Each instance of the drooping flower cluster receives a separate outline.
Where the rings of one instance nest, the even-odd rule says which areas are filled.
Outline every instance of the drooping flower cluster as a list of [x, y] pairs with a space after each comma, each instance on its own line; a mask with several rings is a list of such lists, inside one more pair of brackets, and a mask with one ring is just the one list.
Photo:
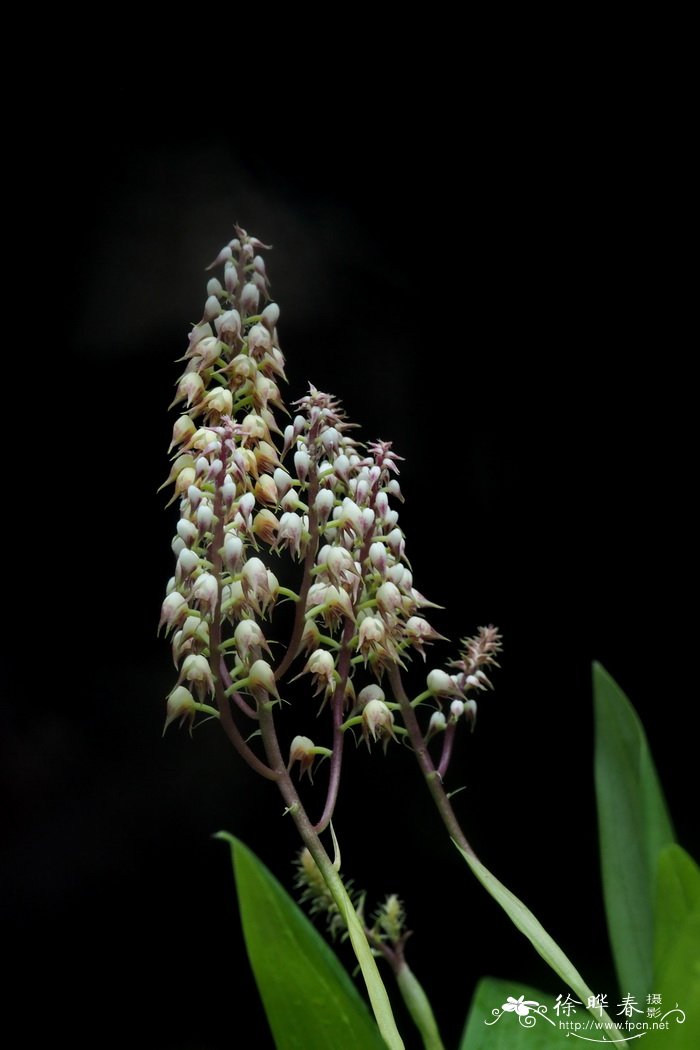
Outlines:
[[[339, 401], [313, 387], [293, 404], [294, 413], [282, 431], [275, 413], [286, 412], [278, 383], [286, 378], [277, 331], [280, 309], [270, 298], [262, 242], [236, 227], [236, 235], [211, 264], [224, 272], [209, 280], [202, 319], [192, 328], [173, 405], [183, 409], [173, 428], [174, 462], [168, 479], [181, 506], [173, 545], [177, 563], [162, 607], [161, 624], [170, 633], [178, 680], [167, 702], [167, 721], [192, 721], [197, 711], [218, 712], [233, 702], [244, 716], [255, 718], [260, 705], [279, 701], [281, 684], [293, 660], [303, 651], [307, 660], [295, 677], [307, 676], [313, 691], [331, 710], [335, 736], [332, 749], [319, 748], [306, 736], [295, 735], [289, 760], [309, 772], [315, 754], [331, 755], [341, 729], [360, 724], [366, 743], [396, 739], [396, 703], [384, 693], [383, 680], [388, 669], [403, 667], [413, 651], [426, 660], [426, 647], [441, 638], [422, 613], [432, 604], [414, 587], [395, 501], [402, 500], [397, 456], [389, 442], [357, 443]], [[501, 643], [494, 628], [484, 628], [477, 639], [467, 640], [455, 674], [436, 668], [428, 673], [426, 698], [449, 702], [452, 722], [464, 712], [468, 691], [489, 685], [484, 668], [493, 664]], [[273, 664], [271, 622], [280, 596], [296, 602], [293, 631], [276, 669]], [[277, 558], [284, 552], [301, 566], [298, 591], [279, 586]], [[441, 709], [432, 718], [428, 736], [446, 727]]]

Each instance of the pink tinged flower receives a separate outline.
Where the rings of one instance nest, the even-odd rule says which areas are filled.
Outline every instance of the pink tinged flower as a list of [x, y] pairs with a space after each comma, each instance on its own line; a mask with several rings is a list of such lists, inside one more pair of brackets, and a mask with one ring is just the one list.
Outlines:
[[221, 250], [217, 256], [206, 268], [206, 270], [211, 270], [220, 265], [226, 261], [230, 261], [232, 258], [232, 248], [228, 245], [221, 249]]
[[364, 508], [361, 513], [360, 530], [360, 535], [364, 541], [372, 532], [374, 528], [375, 518], [375, 512], [370, 508]]
[[185, 680], [193, 686], [201, 702], [204, 702], [206, 695], [214, 693], [214, 679], [207, 659], [202, 654], [190, 654], [183, 661], [178, 682], [179, 685]]
[[460, 719], [464, 712], [465, 708], [464, 702], [460, 699], [454, 699], [450, 705], [450, 721], [455, 723]]
[[394, 583], [387, 581], [382, 584], [377, 590], [376, 595], [377, 607], [384, 613], [392, 615], [402, 607], [402, 596], [398, 588]]
[[383, 741], [385, 752], [390, 738], [396, 739], [393, 731], [394, 719], [393, 714], [384, 702], [374, 698], [366, 704], [362, 711], [362, 728], [365, 741], [369, 748], [370, 744], [369, 737], [375, 742], [379, 739]]
[[255, 505], [255, 495], [251, 492], [246, 492], [239, 501], [237, 510], [247, 527], [250, 523], [250, 517]]
[[280, 309], [277, 303], [273, 302], [268, 304], [262, 312], [261, 321], [267, 327], [268, 331], [273, 332], [278, 322], [280, 314]]
[[188, 578], [200, 567], [200, 559], [196, 553], [188, 548], [183, 548], [178, 555], [176, 566], [176, 578], [179, 583]]
[[360, 509], [354, 501], [348, 497], [345, 497], [342, 502], [337, 520], [340, 527], [345, 529], [348, 525], [352, 531], [358, 536], [362, 536], [362, 513]]
[[218, 584], [215, 576], [208, 572], [203, 572], [196, 580], [192, 592], [192, 598], [208, 611], [212, 612], [215, 610], [218, 599]]
[[280, 502], [280, 506], [282, 510], [291, 512], [300, 509], [302, 505], [295, 488], [290, 488]]
[[222, 485], [222, 496], [226, 507], [230, 507], [235, 499], [237, 488], [236, 484], [230, 474], [227, 474]]
[[400, 529], [396, 528], [391, 531], [387, 537], [387, 543], [389, 548], [397, 559], [401, 558], [403, 556], [405, 548], [405, 541], [402, 533]]
[[337, 478], [347, 484], [350, 472], [350, 462], [348, 458], [345, 454], [339, 454], [336, 458], [333, 464], [333, 470]]
[[385, 545], [379, 541], [371, 544], [369, 551], [369, 557], [371, 565], [383, 576], [386, 574], [388, 561], [387, 551]]
[[224, 281], [226, 289], [229, 295], [233, 295], [239, 283], [236, 265], [230, 258], [225, 264], [224, 275]]
[[292, 486], [292, 479], [285, 469], [278, 467], [274, 471], [273, 476], [273, 480], [277, 490], [278, 498], [280, 499], [285, 496]]
[[251, 666], [248, 677], [249, 681], [248, 688], [258, 703], [264, 703], [268, 701], [270, 696], [274, 696], [278, 701], [280, 700], [275, 681], [274, 673], [270, 665], [261, 659], [257, 659]]
[[223, 553], [224, 563], [229, 573], [233, 575], [239, 571], [243, 561], [244, 544], [241, 538], [232, 531], [226, 533], [224, 540]]
[[247, 666], [252, 655], [255, 659], [261, 658], [261, 653], [263, 649], [272, 657], [272, 654], [261, 628], [254, 620], [244, 619], [238, 623], [234, 632], [234, 640], [238, 654], [243, 664]]
[[389, 505], [388, 498], [385, 492], [381, 491], [375, 496], [374, 507], [377, 517], [383, 520], [385, 516], [389, 511]]
[[469, 699], [465, 702], [464, 709], [465, 717], [468, 722], [470, 722], [472, 732], [474, 729], [476, 724], [477, 712], [477, 702], [473, 699]]
[[190, 729], [196, 713], [195, 702], [189, 690], [182, 686], [177, 686], [170, 694], [167, 699], [166, 719], [163, 731], [163, 736], [169, 725], [179, 718], [181, 727], [188, 720], [190, 723]]
[[402, 502], [404, 502], [404, 498], [401, 492], [400, 484], [397, 479], [391, 479], [387, 486], [387, 492], [391, 495], [397, 498]]
[[278, 548], [287, 547], [295, 558], [301, 557], [301, 542], [303, 530], [302, 520], [300, 516], [295, 513], [285, 512], [281, 517], [279, 523], [279, 528], [277, 534], [277, 544]]
[[324, 560], [327, 573], [332, 582], [339, 585], [353, 582], [353, 578], [358, 575], [354, 560], [350, 552], [341, 547], [335, 546], [324, 548], [325, 555]]
[[158, 628], [158, 634], [165, 623], [166, 627], [166, 634], [176, 626], [180, 625], [184, 620], [187, 614], [187, 599], [177, 591], [173, 591], [167, 595], [162, 605], [160, 621]]
[[231, 346], [235, 343], [239, 336], [241, 331], [241, 318], [238, 310], [232, 309], [223, 313], [216, 319], [215, 324], [220, 339]]
[[223, 347], [218, 338], [211, 336], [203, 339], [193, 346], [189, 347], [186, 357], [191, 359], [191, 368], [195, 371], [200, 372], [212, 366], [219, 356]]
[[199, 537], [199, 532], [195, 524], [187, 519], [183, 518], [178, 521], [176, 529], [179, 538], [183, 541], [186, 546], [191, 547], [196, 542]]
[[310, 464], [310, 458], [308, 452], [305, 450], [298, 450], [294, 455], [294, 464], [296, 473], [299, 480], [303, 483], [307, 481]]
[[333, 492], [329, 489], [322, 489], [318, 494], [315, 501], [315, 508], [319, 519], [323, 524], [327, 521], [335, 501]]
[[339, 451], [340, 434], [335, 427], [327, 427], [321, 434], [321, 441], [327, 455], [328, 454]]
[[247, 336], [249, 352], [255, 358], [260, 359], [265, 353], [271, 349], [272, 343], [271, 334], [267, 327], [260, 323], [256, 323], [250, 329]]
[[444, 671], [439, 669], [432, 669], [427, 676], [427, 685], [429, 690], [433, 695], [443, 697], [455, 696], [461, 699], [462, 695], [461, 691], [453, 678]]
[[255, 314], [258, 310], [260, 295], [257, 285], [252, 282], [248, 282], [243, 287], [241, 291], [240, 300], [241, 309], [248, 315]]
[[199, 533], [204, 534], [210, 531], [212, 527], [214, 518], [212, 505], [207, 501], [203, 501], [197, 509], [195, 516], [196, 525]]

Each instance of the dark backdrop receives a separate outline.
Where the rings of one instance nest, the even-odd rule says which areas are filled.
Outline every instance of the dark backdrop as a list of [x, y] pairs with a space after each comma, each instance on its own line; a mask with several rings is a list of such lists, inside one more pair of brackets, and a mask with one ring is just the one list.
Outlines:
[[[404, 458], [402, 520], [417, 587], [447, 609], [433, 620], [452, 639], [494, 621], [506, 642], [495, 694], [481, 701], [477, 732], [461, 743], [450, 778], [466, 828], [486, 863], [533, 908], [597, 990], [615, 992], [604, 936], [592, 777], [591, 660], [600, 659], [628, 693], [644, 721], [683, 844], [698, 852], [690, 776], [696, 748], [690, 728], [693, 634], [679, 608], [694, 608], [686, 495], [695, 471], [689, 448], [691, 385], [684, 356], [687, 275], [679, 260], [686, 203], [682, 141], [651, 106], [593, 121], [583, 100], [565, 112], [520, 109], [517, 98], [490, 123], [436, 106], [431, 119], [414, 117], [411, 99], [338, 109], [327, 120], [281, 98], [273, 118], [237, 123], [216, 110], [197, 113], [132, 102], [116, 91], [94, 124], [77, 116], [74, 98], [56, 122], [55, 196], [37, 257], [57, 292], [46, 325], [56, 394], [46, 455], [58, 468], [59, 483], [39, 546], [49, 673], [27, 703], [11, 704], [5, 720], [4, 769], [10, 793], [2, 902], [27, 1043], [46, 1026], [84, 1046], [135, 1038], [169, 1050], [212, 1050], [265, 1043], [264, 1021], [245, 962], [227, 852], [210, 835], [224, 827], [249, 843], [288, 886], [296, 841], [274, 790], [241, 766], [215, 727], [161, 737], [165, 696], [175, 680], [168, 645], [155, 636], [176, 514], [155, 491], [165, 475], [172, 416], [167, 410], [189, 327], [201, 314], [207, 264], [239, 223], [275, 247], [267, 256], [293, 399], [309, 381], [340, 396], [365, 437], [390, 438]], [[454, 1047], [475, 981], [488, 973], [564, 991], [468, 873], [436, 821], [408, 754], [349, 752], [348, 781], [337, 815], [346, 872], [375, 899], [392, 890], [404, 896], [413, 930], [410, 959], [434, 999], [446, 1037]]]

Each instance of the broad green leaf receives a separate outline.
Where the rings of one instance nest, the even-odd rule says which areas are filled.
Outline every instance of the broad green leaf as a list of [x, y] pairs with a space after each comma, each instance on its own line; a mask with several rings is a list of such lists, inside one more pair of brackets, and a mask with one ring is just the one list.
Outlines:
[[609, 934], [621, 993], [643, 997], [650, 992], [653, 973], [654, 900], [658, 859], [661, 848], [675, 840], [664, 797], [640, 720], [627, 698], [599, 663], [594, 663], [593, 670], [595, 721], [595, 776], [603, 889]]
[[218, 837], [230, 843], [242, 924], [248, 954], [270, 1026], [278, 1050], [357, 1050], [361, 1047], [370, 1050], [386, 1050], [386, 1046], [366, 1006], [348, 975], [319, 933], [270, 872], [242, 842], [225, 833], [219, 833]]
[[[530, 941], [536, 950], [554, 971], [576, 994], [583, 1005], [593, 998], [594, 994], [569, 959], [529, 909], [488, 870], [474, 854], [470, 854], [458, 847], [475, 875], [490, 894], [504, 910], [514, 924]], [[604, 1010], [599, 1017], [612, 1028], [613, 1023]], [[620, 1036], [616, 1045], [626, 1046], [624, 1039]]]
[[677, 845], [669, 845], [662, 850], [659, 859], [656, 908], [655, 941], [655, 966], [653, 992], [658, 1002], [658, 1020], [665, 1018], [671, 1029], [652, 1030], [644, 1045], [652, 1049], [673, 1046], [674, 1050], [696, 1050], [700, 1045], [700, 896], [700, 869], [690, 856]]
[[[537, 989], [517, 982], [484, 977], [476, 987], [459, 1050], [567, 1050], [568, 1023], [587, 1023], [588, 1014], [579, 1007], [568, 1017], [563, 1013], [558, 1017], [554, 1009], [554, 1000]], [[504, 1010], [504, 1006], [510, 1005], [521, 998], [536, 1005], [529, 1006], [529, 1014], [520, 1016], [513, 1010]]]
[[[659, 856], [656, 902], [654, 955], [655, 959], [654, 971], [656, 976], [666, 968], [666, 960], [693, 915], [700, 912], [700, 868], [689, 854], [678, 845], [673, 844], [663, 848]], [[700, 955], [700, 942], [697, 947]]]

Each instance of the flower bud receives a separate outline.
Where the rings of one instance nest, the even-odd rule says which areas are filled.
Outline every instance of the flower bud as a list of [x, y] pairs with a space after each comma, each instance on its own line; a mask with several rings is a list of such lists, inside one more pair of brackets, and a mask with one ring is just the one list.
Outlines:
[[341, 480], [347, 484], [349, 478], [350, 462], [347, 456], [343, 454], [337, 456], [333, 465], [333, 469], [336, 476]]
[[322, 523], [326, 522], [334, 505], [334, 495], [330, 489], [321, 489], [318, 494], [315, 501], [315, 506], [319, 519]]
[[238, 285], [238, 276], [235, 264], [230, 260], [226, 262], [224, 273], [224, 281], [228, 295], [233, 295]]
[[373, 700], [385, 701], [385, 692], [376, 684], [370, 684], [363, 688], [358, 695], [357, 702], [360, 707], [364, 707], [368, 703]]
[[464, 712], [465, 706], [463, 701], [459, 699], [454, 699], [450, 705], [450, 721], [457, 722]]
[[254, 489], [255, 498], [261, 503], [270, 506], [276, 506], [278, 501], [278, 490], [273, 478], [268, 474], [263, 474], [256, 483]]
[[292, 480], [287, 471], [280, 467], [277, 467], [274, 471], [273, 476], [279, 499], [280, 499], [286, 495], [292, 485]]
[[195, 516], [196, 524], [198, 528], [199, 532], [203, 534], [211, 530], [214, 518], [212, 505], [207, 501], [202, 501], [197, 510]]
[[203, 319], [205, 321], [210, 321], [221, 313], [222, 309], [218, 297], [215, 295], [209, 295], [205, 303]]
[[257, 285], [252, 282], [247, 282], [241, 290], [240, 301], [241, 308], [245, 314], [250, 315], [257, 313], [260, 299], [260, 294]]
[[301, 508], [301, 503], [295, 488], [290, 488], [280, 502], [281, 510], [291, 512]]
[[249, 524], [251, 514], [255, 506], [255, 495], [251, 492], [246, 492], [239, 501], [238, 506], [238, 512], [241, 516], [246, 524], [247, 526]]
[[181, 518], [178, 522], [176, 529], [178, 535], [182, 540], [186, 546], [190, 547], [196, 542], [199, 537], [198, 529], [195, 524], [187, 519]]
[[298, 479], [303, 483], [307, 481], [309, 471], [310, 459], [308, 452], [304, 450], [298, 450], [294, 455], [294, 461], [295, 469]]
[[385, 575], [387, 567], [387, 551], [385, 545], [380, 542], [375, 542], [371, 544], [369, 551], [369, 558], [372, 566], [378, 570], [381, 575]]
[[272, 334], [278, 322], [280, 314], [280, 308], [276, 302], [270, 302], [262, 312], [262, 322]]
[[435, 711], [431, 716], [426, 737], [426, 743], [434, 736], [446, 729], [446, 718], [442, 711]]
[[222, 286], [218, 278], [212, 276], [207, 283], [207, 295], [220, 296], [223, 292]]

